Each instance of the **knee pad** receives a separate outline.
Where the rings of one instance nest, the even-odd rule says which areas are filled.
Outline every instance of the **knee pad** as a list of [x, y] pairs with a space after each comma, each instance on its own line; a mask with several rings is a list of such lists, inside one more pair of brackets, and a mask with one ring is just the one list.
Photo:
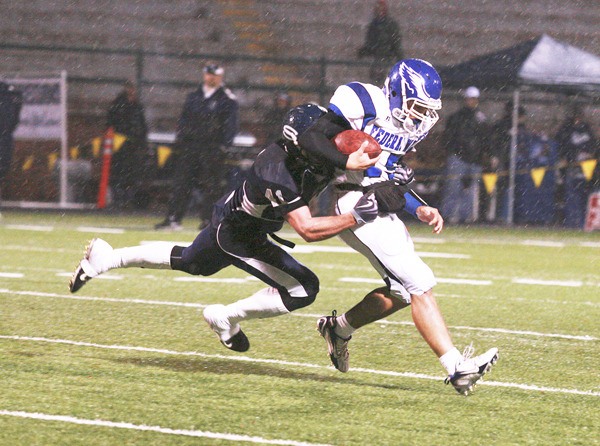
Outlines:
[[280, 292], [282, 301], [285, 307], [291, 312], [296, 310], [300, 308], [306, 307], [314, 302], [316, 298], [316, 294], [312, 294], [305, 297], [292, 297], [287, 294], [281, 294]]
[[314, 302], [319, 291], [319, 278], [306, 267], [305, 272], [306, 275], [302, 281], [302, 286], [306, 295], [304, 296], [291, 296], [288, 289], [278, 289], [283, 303], [288, 310], [291, 311], [308, 306]]

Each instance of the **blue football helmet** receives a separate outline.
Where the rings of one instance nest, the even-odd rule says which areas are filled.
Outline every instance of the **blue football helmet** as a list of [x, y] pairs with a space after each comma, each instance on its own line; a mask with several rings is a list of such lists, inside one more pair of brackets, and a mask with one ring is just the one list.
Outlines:
[[389, 101], [390, 109], [396, 127], [404, 129], [412, 138], [418, 138], [426, 134], [440, 118], [436, 110], [441, 109], [442, 82], [440, 76], [432, 65], [424, 60], [416, 59], [405, 59], [396, 63], [389, 72], [384, 84], [383, 91]]
[[283, 122], [283, 137], [298, 147], [298, 137], [302, 134], [318, 120], [322, 116], [327, 113], [327, 109], [316, 104], [308, 103], [293, 107], [286, 115]]

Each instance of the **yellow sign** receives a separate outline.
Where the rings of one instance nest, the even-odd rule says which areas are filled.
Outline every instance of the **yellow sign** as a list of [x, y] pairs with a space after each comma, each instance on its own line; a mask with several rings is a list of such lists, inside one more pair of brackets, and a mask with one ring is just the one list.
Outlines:
[[48, 156], [48, 170], [51, 171], [53, 170], [57, 161], [58, 157], [58, 153], [50, 153]]
[[102, 138], [98, 137], [97, 137], [92, 140], [91, 145], [92, 143], [92, 151], [94, 158], [96, 158], [100, 155], [102, 140]]
[[171, 148], [167, 146], [158, 146], [157, 149], [157, 157], [158, 167], [161, 168], [165, 165], [172, 152]]
[[114, 135], [113, 144], [113, 151], [115, 152], [119, 151], [123, 144], [127, 139], [128, 138], [124, 135], [119, 133], [115, 133]]
[[486, 191], [490, 196], [494, 190], [495, 189], [498, 177], [498, 174], [494, 173], [483, 173], [482, 178]]
[[33, 155], [29, 155], [25, 160], [22, 166], [22, 170], [25, 171], [29, 170], [32, 166], [34, 161], [34, 157]]
[[586, 180], [589, 181], [591, 180], [595, 169], [597, 164], [597, 160], [591, 159], [592, 160], [588, 160], [580, 162], [580, 164], [581, 168]]
[[543, 181], [547, 168], [545, 167], [538, 167], [540, 168], [535, 168], [530, 171], [530, 174], [536, 188], [539, 188], [540, 186]]

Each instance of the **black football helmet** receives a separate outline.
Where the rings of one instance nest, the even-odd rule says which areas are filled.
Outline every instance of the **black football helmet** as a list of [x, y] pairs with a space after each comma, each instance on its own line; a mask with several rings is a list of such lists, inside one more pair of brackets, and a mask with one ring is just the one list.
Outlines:
[[286, 115], [283, 122], [283, 128], [282, 132], [284, 140], [292, 142], [298, 148], [298, 137], [315, 123], [319, 118], [327, 113], [327, 109], [316, 104], [308, 103], [293, 107]]

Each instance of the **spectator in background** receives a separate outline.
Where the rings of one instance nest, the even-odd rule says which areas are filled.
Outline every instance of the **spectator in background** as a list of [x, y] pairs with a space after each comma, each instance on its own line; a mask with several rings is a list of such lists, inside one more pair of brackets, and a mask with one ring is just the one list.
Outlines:
[[[507, 207], [511, 142], [512, 124], [513, 102], [509, 100], [505, 106], [503, 116], [492, 125], [488, 142], [485, 147], [483, 153], [483, 172], [488, 173], [495, 173], [498, 175], [495, 189], [492, 194], [484, 199], [482, 208], [487, 221], [491, 222], [500, 220], [507, 221]], [[518, 131], [522, 136], [525, 132], [526, 111], [524, 107], [520, 106], [518, 112]]]
[[144, 109], [138, 98], [137, 87], [131, 82], [126, 80], [122, 90], [111, 104], [107, 116], [107, 127], [112, 127], [115, 133], [123, 135], [127, 138], [119, 149], [113, 152], [111, 163], [110, 185], [112, 194], [112, 203], [116, 208], [121, 208], [136, 204], [136, 196], [143, 173], [144, 159], [147, 152], [147, 127]]
[[290, 95], [286, 92], [277, 92], [273, 99], [273, 103], [271, 107], [266, 110], [262, 120], [266, 130], [265, 137], [266, 141], [274, 141], [282, 137], [281, 131], [282, 127], [282, 123], [284, 118], [292, 106], [292, 100]]
[[[555, 180], [553, 167], [556, 163], [556, 144], [544, 135], [535, 132], [527, 127], [528, 114], [525, 109], [519, 111], [519, 117], [517, 137], [516, 164], [514, 199], [514, 222], [518, 224], [549, 224], [553, 222], [555, 210]], [[533, 179], [538, 175], [533, 175], [533, 169], [544, 168], [544, 175], [536, 178], [541, 181], [537, 186]]]
[[14, 140], [13, 135], [20, 121], [20, 114], [22, 106], [22, 93], [4, 82], [0, 82], [0, 189], [3, 181], [10, 169], [13, 155], [14, 145]]
[[203, 69], [203, 83], [198, 89], [187, 96], [178, 124], [174, 153], [175, 157], [175, 178], [166, 218], [154, 227], [158, 229], [168, 229], [177, 230], [181, 229], [181, 222], [186, 212], [194, 188], [199, 187], [202, 194], [202, 202], [200, 208], [201, 229], [207, 224], [212, 213], [212, 206], [226, 190], [229, 168], [226, 162], [226, 154], [221, 147], [231, 145], [239, 127], [238, 102], [230, 90], [225, 87], [223, 82], [224, 68], [216, 63], [207, 63]]
[[470, 86], [463, 92], [464, 106], [449, 117], [443, 136], [447, 155], [446, 176], [443, 194], [442, 207], [442, 215], [451, 223], [455, 224], [461, 222], [471, 223], [478, 220], [480, 180], [482, 171], [482, 152], [487, 141], [486, 136], [487, 129], [486, 116], [479, 109], [479, 99], [480, 93], [478, 88]]
[[390, 17], [388, 13], [388, 6], [386, 0], [376, 0], [374, 7], [373, 17], [368, 26], [364, 44], [358, 51], [358, 57], [373, 57], [370, 72], [370, 82], [374, 84], [382, 84], [388, 73], [389, 67], [394, 65], [398, 60], [404, 59], [404, 53], [402, 47], [402, 36], [397, 22]]
[[564, 170], [564, 190], [565, 208], [564, 225], [573, 228], [583, 228], [587, 203], [587, 199], [592, 187], [592, 182], [586, 180], [579, 163], [591, 159], [597, 159], [599, 155], [598, 142], [589, 123], [585, 119], [584, 111], [581, 105], [575, 104], [569, 109], [567, 117], [555, 136], [558, 146], [560, 164]]

